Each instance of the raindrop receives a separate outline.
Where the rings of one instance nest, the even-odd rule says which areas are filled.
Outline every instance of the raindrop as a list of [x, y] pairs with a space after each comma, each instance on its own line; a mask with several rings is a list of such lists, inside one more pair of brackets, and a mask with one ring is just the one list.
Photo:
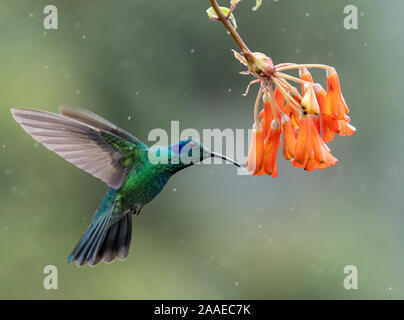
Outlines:
[[80, 90], [76, 90], [76, 94], [80, 94]]
[[192, 49], [190, 51], [192, 55], [195, 51], [195, 49]]
[[30, 18], [34, 17], [34, 13], [30, 13], [29, 16]]
[[233, 284], [236, 286], [240, 285], [239, 284], [239, 282], [237, 281]]
[[16, 195], [17, 191], [17, 189], [14, 185], [11, 189], [11, 195]]
[[308, 12], [304, 15], [307, 17], [311, 16], [310, 15], [310, 13]]
[[130, 64], [128, 60], [124, 59], [120, 62], [120, 66], [122, 69], [126, 69], [130, 67], [129, 66]]
[[310, 60], [316, 62], [314, 61], [318, 61], [318, 56], [314, 54], [313, 53], [310, 57]]
[[229, 94], [232, 90], [230, 87], [228, 90]]
[[173, 188], [173, 192], [176, 192], [177, 189], [175, 188]]
[[321, 41], [325, 40], [326, 38], [326, 34], [322, 32], [317, 32], [316, 34], [316, 38]]
[[82, 35], [82, 39], [86, 39], [86, 35]]
[[128, 120], [131, 120], [131, 116], [128, 116]]

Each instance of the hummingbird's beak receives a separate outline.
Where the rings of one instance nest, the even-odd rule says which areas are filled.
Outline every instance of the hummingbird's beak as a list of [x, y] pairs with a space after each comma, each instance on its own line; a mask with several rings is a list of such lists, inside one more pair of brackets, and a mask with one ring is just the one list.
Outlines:
[[222, 154], [215, 152], [212, 151], [206, 148], [204, 148], [204, 158], [213, 157], [221, 159], [233, 164], [239, 168], [243, 169], [246, 173], [250, 174], [246, 168], [238, 163], [234, 160]]
[[225, 156], [225, 155], [214, 152], [211, 152], [210, 155], [212, 157], [220, 158], [221, 159], [231, 163], [240, 168], [244, 168], [242, 166], [232, 159]]

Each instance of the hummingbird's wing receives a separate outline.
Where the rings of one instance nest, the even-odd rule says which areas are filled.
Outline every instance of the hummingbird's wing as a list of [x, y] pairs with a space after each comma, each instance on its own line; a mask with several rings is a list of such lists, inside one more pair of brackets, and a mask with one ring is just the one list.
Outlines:
[[74, 165], [98, 178], [114, 189], [119, 189], [123, 183], [130, 166], [132, 166], [133, 151], [140, 148], [130, 141], [106, 131], [100, 129], [87, 123], [78, 121], [58, 114], [38, 110], [28, 109], [11, 109], [14, 119], [21, 125], [23, 129], [35, 139], [46, 147]]
[[109, 132], [115, 135], [131, 142], [140, 148], [145, 150], [149, 147], [134, 136], [126, 131], [118, 127], [112, 123], [98, 115], [94, 113], [84, 109], [76, 107], [64, 106], [59, 106], [59, 113], [64, 116], [68, 117], [103, 131]]

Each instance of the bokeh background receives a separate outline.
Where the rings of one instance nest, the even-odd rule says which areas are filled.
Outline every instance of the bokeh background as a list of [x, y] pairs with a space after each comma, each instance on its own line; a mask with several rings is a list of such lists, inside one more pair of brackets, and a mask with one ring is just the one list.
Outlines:
[[[279, 178], [238, 176], [232, 165], [195, 166], [174, 176], [160, 195], [135, 218], [132, 248], [127, 261], [82, 268], [66, 264], [66, 258], [86, 228], [107, 187], [102, 183], [37, 144], [14, 122], [9, 111], [10, 107], [33, 107], [56, 112], [59, 104], [78, 105], [98, 113], [145, 141], [152, 128], [170, 129], [170, 120], [179, 120], [181, 129], [190, 128], [251, 128], [255, 90], [247, 97], [241, 97], [250, 78], [236, 74], [243, 69], [229, 51], [235, 46], [221, 24], [208, 20], [205, 11], [209, 5], [208, 0], [54, 1], [0, 0], [0, 256], [0, 298], [7, 299], [305, 299], [404, 299], [403, 144], [402, 140], [403, 100], [402, 62], [404, 43], [402, 14], [404, 3], [398, 0], [380, 1], [265, 0], [257, 12], [250, 11], [255, 1], [243, 0], [236, 12], [239, 31], [250, 48], [270, 55], [275, 62], [322, 63], [336, 66], [341, 79], [344, 95], [351, 109], [352, 123], [359, 131], [349, 139], [338, 137], [329, 145], [340, 162], [334, 167], [310, 173], [294, 168], [279, 157]], [[46, 31], [43, 26], [45, 4], [56, 4], [59, 15], [59, 31]], [[359, 30], [345, 30], [343, 8], [350, 3], [359, 8]], [[345, 265], [356, 265], [359, 271], [359, 289], [347, 291], [343, 286]], [[46, 265], [56, 265], [59, 272], [59, 290], [45, 290], [43, 269]], [[323, 84], [325, 75], [315, 74]]]

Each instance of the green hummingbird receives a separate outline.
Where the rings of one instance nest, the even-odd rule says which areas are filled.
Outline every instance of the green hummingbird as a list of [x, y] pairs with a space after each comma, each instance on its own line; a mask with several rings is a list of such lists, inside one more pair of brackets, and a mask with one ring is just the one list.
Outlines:
[[129, 133], [97, 115], [84, 109], [62, 106], [59, 110], [59, 114], [32, 109], [18, 108], [10, 109], [14, 118], [29, 135], [49, 149], [79, 168], [100, 179], [110, 187], [94, 215], [91, 223], [69, 256], [67, 262], [76, 261], [77, 266], [87, 265], [94, 266], [101, 261], [109, 263], [116, 259], [123, 260], [127, 258], [130, 246], [132, 231], [132, 215], [138, 215], [144, 206], [156, 197], [164, 187], [171, 176], [183, 169], [211, 157], [217, 157], [241, 167], [237, 162], [223, 155], [210, 151], [199, 142], [191, 139], [180, 141], [176, 144], [162, 147], [155, 146], [149, 147]]

